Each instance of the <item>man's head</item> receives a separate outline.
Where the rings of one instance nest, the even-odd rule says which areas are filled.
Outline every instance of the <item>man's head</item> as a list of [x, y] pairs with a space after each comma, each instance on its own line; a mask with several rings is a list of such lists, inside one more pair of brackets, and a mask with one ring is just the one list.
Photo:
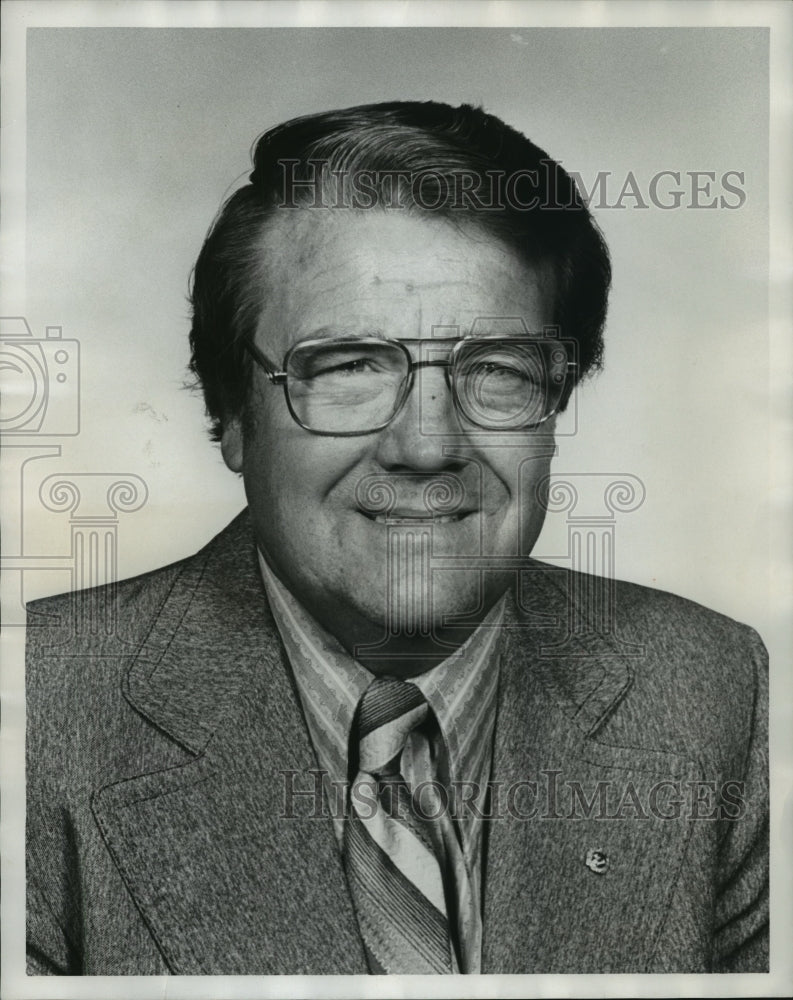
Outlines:
[[[406, 650], [420, 648], [425, 634], [450, 638], [449, 616], [481, 615], [513, 580], [520, 557], [528, 555], [543, 523], [543, 506], [536, 494], [551, 461], [555, 412], [564, 407], [574, 381], [599, 364], [610, 272], [607, 251], [569, 176], [528, 139], [481, 110], [429, 103], [399, 103], [354, 108], [295, 120], [266, 133], [257, 143], [250, 183], [230, 198], [214, 223], [196, 264], [193, 285], [192, 368], [200, 379], [227, 465], [243, 474], [259, 544], [276, 573], [313, 614], [346, 644], [378, 641], [387, 626]], [[507, 355], [553, 326], [572, 344], [561, 367], [535, 345], [528, 347], [529, 366], [552, 364], [560, 388], [543, 421], [507, 417]], [[316, 378], [304, 378], [339, 340], [372, 341], [375, 353], [335, 362], [335, 397], [318, 394]], [[285, 394], [256, 361], [277, 372], [294, 345]], [[366, 393], [376, 377], [384, 386], [374, 411]]]

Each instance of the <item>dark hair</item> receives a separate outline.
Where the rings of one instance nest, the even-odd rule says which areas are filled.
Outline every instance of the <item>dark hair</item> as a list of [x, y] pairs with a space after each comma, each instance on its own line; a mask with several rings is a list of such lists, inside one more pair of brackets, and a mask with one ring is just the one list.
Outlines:
[[[289, 210], [307, 205], [332, 207], [353, 196], [353, 207], [429, 212], [462, 225], [474, 224], [512, 246], [526, 261], [551, 265], [555, 288], [554, 321], [563, 336], [577, 341], [578, 378], [601, 366], [604, 326], [611, 275], [608, 249], [571, 176], [534, 143], [496, 117], [467, 104], [456, 108], [438, 102], [393, 102], [352, 107], [293, 119], [264, 133], [255, 144], [250, 182], [229, 197], [214, 220], [198, 257], [191, 279], [192, 326], [190, 367], [202, 387], [215, 441], [221, 437], [224, 420], [242, 415], [250, 377], [250, 360], [241, 342], [255, 333], [265, 294], [262, 288], [262, 240], [267, 222], [278, 208]], [[353, 178], [352, 191], [339, 187], [340, 178]]]

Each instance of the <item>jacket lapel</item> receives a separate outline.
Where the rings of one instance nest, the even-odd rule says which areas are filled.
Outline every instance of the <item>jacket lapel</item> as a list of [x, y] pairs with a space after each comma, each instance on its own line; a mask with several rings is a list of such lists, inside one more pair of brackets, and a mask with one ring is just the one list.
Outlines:
[[[532, 614], [510, 611], [501, 672], [493, 767], [495, 817], [489, 824], [485, 866], [483, 972], [522, 973], [603, 973], [647, 970], [668, 909], [670, 895], [688, 843], [692, 823], [661, 818], [667, 807], [668, 782], [689, 780], [699, 773], [695, 763], [670, 752], [612, 746], [597, 739], [597, 733], [631, 685], [631, 657], [606, 637], [592, 634], [564, 641], [568, 620], [567, 574], [539, 568], [532, 575]], [[555, 628], [532, 623], [556, 620]], [[658, 816], [647, 807], [654, 801]]]
[[184, 748], [184, 763], [166, 770], [134, 776], [98, 790], [92, 802], [95, 815], [112, 857], [173, 974], [364, 973], [366, 966], [332, 824], [305, 773], [318, 767], [258, 575], [247, 517], [241, 517], [194, 559], [188, 561], [128, 675], [124, 694], [134, 707]]

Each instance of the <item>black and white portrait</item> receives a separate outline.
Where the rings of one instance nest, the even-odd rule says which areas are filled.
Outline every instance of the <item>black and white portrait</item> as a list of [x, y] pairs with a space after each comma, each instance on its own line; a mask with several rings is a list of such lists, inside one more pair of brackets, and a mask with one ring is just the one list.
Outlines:
[[646, 24], [613, 4], [591, 25], [561, 6], [471, 5], [455, 27], [437, 5], [368, 8], [351, 21], [343, 4], [303, 6], [156, 4], [102, 9], [15, 3], [4, 17], [20, 47], [3, 113], [11, 123], [4, 168], [9, 284], [2, 310], [3, 563], [10, 826], [9, 996], [60, 995], [72, 977], [144, 977], [144, 986], [208, 976], [231, 996], [263, 995], [251, 977], [350, 977], [349, 995], [369, 995], [381, 975], [427, 996], [450, 976], [579, 976], [582, 990], [616, 990], [619, 974], [704, 976], [697, 990], [757, 996], [783, 981], [789, 913], [770, 912], [769, 886], [786, 831], [770, 809], [769, 727], [789, 720], [784, 591], [788, 531], [780, 515], [790, 471], [774, 427], [786, 356], [775, 331], [780, 231], [774, 218], [779, 53], [791, 20], [772, 4], [755, 23], [729, 23], [727, 5], [681, 6]]

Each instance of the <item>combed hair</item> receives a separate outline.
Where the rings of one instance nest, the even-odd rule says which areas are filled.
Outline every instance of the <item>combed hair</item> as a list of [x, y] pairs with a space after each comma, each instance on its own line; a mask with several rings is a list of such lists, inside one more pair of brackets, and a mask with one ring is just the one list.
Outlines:
[[[276, 210], [323, 204], [332, 206], [339, 195], [339, 177], [365, 176], [376, 210], [398, 209], [444, 217], [459, 226], [474, 226], [508, 244], [528, 263], [548, 265], [554, 278], [554, 321], [563, 337], [576, 340], [579, 379], [602, 364], [604, 327], [611, 276], [608, 249], [570, 174], [531, 141], [495, 116], [468, 104], [455, 107], [435, 102], [393, 102], [359, 106], [295, 118], [262, 134], [253, 147], [253, 168], [247, 184], [234, 192], [222, 206], [207, 235], [192, 274], [190, 292], [192, 311], [190, 368], [202, 388], [215, 441], [221, 438], [224, 422], [243, 415], [252, 364], [241, 342], [254, 336], [267, 293], [262, 280], [262, 241]], [[531, 181], [531, 197], [509, 195], [511, 180]], [[465, 176], [465, 198], [459, 197], [459, 182]]]

